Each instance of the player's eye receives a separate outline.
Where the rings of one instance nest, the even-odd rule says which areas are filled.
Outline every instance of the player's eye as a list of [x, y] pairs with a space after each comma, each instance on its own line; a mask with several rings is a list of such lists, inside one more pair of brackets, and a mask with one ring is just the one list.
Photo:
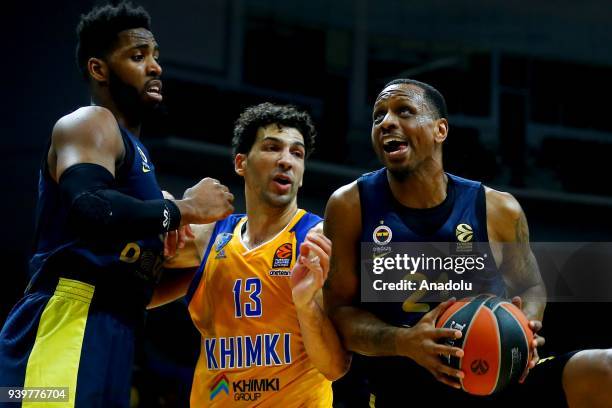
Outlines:
[[269, 151], [278, 151], [280, 150], [280, 146], [276, 144], [272, 143], [270, 143], [264, 146], [264, 150]]
[[144, 55], [140, 54], [136, 54], [131, 57], [132, 60], [136, 62], [139, 62], [144, 60]]
[[373, 115], [373, 122], [376, 124], [380, 123], [383, 119], [385, 115], [385, 113], [381, 111], [377, 112], [376, 111]]
[[407, 107], [405, 106], [398, 108], [398, 114], [405, 117], [413, 114], [411, 110]]
[[299, 150], [295, 150], [291, 153], [295, 156], [299, 158], [304, 158], [305, 154], [301, 149], [297, 149]]

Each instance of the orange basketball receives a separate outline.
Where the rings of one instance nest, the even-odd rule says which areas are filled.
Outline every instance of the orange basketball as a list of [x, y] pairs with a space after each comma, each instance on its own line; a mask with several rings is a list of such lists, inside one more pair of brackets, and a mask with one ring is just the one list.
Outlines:
[[533, 334], [528, 325], [528, 321], [522, 311], [508, 301], [492, 295], [481, 295], [474, 298], [463, 299], [450, 306], [439, 318], [435, 326], [454, 329], [462, 331], [462, 338], [447, 342], [464, 350], [463, 358], [450, 357], [444, 359], [450, 366], [462, 370], [465, 375], [461, 382], [463, 390], [473, 395], [488, 395], [500, 391], [509, 384], [518, 380], [526, 368], [529, 360], [529, 346], [533, 339]]

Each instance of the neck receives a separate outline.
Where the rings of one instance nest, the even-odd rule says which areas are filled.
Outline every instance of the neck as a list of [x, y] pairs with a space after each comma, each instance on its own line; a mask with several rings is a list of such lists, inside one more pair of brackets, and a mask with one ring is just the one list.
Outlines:
[[106, 93], [92, 94], [91, 104], [109, 109], [112, 112], [120, 126], [131, 132], [134, 136], [139, 137], [141, 129], [141, 122], [140, 118], [136, 118], [135, 114], [131, 115], [121, 111], [111, 97]]
[[410, 208], [431, 208], [440, 204], [446, 199], [448, 179], [444, 171], [441, 162], [435, 160], [431, 160], [418, 167], [418, 168], [404, 176], [398, 176], [393, 174], [387, 170], [387, 178], [393, 195], [396, 200], [403, 205]]
[[278, 208], [269, 206], [262, 203], [254, 204], [247, 197], [247, 214], [248, 220], [245, 233], [243, 236], [243, 242], [250, 248], [255, 247], [271, 239], [279, 233], [291, 220], [298, 209], [296, 200], [293, 200], [288, 206]]

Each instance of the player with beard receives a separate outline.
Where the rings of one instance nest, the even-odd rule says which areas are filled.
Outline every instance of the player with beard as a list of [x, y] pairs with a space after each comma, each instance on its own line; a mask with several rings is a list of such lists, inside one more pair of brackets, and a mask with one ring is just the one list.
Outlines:
[[65, 407], [128, 407], [129, 403], [135, 328], [142, 323], [145, 308], [159, 279], [164, 256], [164, 234], [171, 253], [186, 231], [183, 225], [209, 223], [225, 218], [233, 211], [231, 193], [216, 180], [205, 179], [186, 191], [182, 200], [164, 199], [156, 180], [154, 165], [139, 137], [143, 115], [162, 102], [161, 68], [158, 62], [159, 50], [150, 28], [150, 17], [144, 9], [123, 4], [96, 8], [82, 17], [78, 27], [77, 62], [90, 87], [92, 105], [81, 108], [61, 118], [55, 125], [40, 171], [35, 253], [30, 262], [31, 279], [25, 294], [9, 315], [0, 334], [0, 387], [64, 387]]

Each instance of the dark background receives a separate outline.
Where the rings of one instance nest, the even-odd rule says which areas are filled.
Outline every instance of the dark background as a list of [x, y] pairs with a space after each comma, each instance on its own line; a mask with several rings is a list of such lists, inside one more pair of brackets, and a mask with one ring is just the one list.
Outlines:
[[[140, 1], [152, 15], [153, 29], [161, 48], [166, 114], [147, 124], [143, 134], [157, 167], [161, 186], [177, 195], [204, 176], [215, 176], [230, 185], [239, 198], [238, 210], [243, 209], [240, 181], [233, 174], [229, 149], [233, 121], [246, 106], [265, 101], [296, 104], [312, 113], [319, 131], [316, 151], [309, 162], [300, 206], [321, 213], [332, 191], [378, 165], [369, 145], [370, 109], [376, 95], [388, 80], [405, 76], [432, 83], [446, 96], [449, 109], [450, 134], [444, 152], [446, 170], [515, 194], [528, 216], [532, 241], [612, 241], [612, 184], [609, 180], [612, 134], [608, 101], [612, 83], [612, 7], [608, 1], [469, 1], [439, 0], [423, 2], [383, 0], [295, 1], [267, 0], [212, 0], [158, 1]], [[24, 2], [6, 7], [3, 14], [1, 157], [2, 196], [0, 212], [4, 230], [0, 242], [3, 276], [0, 285], [0, 323], [21, 295], [27, 282], [27, 262], [32, 247], [38, 166], [53, 125], [58, 118], [89, 102], [85, 84], [81, 81], [74, 61], [75, 29], [79, 15], [101, 1], [53, 2]], [[166, 406], [176, 405], [189, 389], [189, 368], [197, 354], [198, 338], [180, 301], [165, 309], [151, 313], [140, 346], [139, 370], [135, 380], [164, 394]], [[609, 304], [550, 304], [544, 321], [551, 351], [582, 347], [609, 347], [611, 343], [598, 328], [597, 316], [605, 315]], [[142, 407], [159, 404], [156, 394], [143, 398]]]

